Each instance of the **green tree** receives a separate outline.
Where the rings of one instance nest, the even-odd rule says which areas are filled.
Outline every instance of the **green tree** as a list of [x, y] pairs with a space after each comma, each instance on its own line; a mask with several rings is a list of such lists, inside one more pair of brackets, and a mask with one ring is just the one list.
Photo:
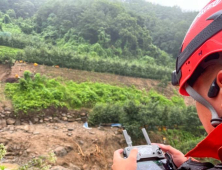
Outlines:
[[3, 21], [5, 24], [9, 24], [11, 21], [11, 20], [9, 16], [10, 15], [5, 14], [4, 17]]
[[14, 10], [12, 9], [10, 9], [6, 12], [10, 18], [16, 18], [16, 14]]
[[193, 133], [197, 132], [197, 128], [198, 130], [201, 125], [201, 123], [196, 112], [196, 111], [195, 107], [190, 107], [192, 106], [188, 107], [187, 108], [185, 114], [184, 125], [184, 129]]
[[0, 31], [2, 31], [3, 33], [2, 23], [0, 23]]

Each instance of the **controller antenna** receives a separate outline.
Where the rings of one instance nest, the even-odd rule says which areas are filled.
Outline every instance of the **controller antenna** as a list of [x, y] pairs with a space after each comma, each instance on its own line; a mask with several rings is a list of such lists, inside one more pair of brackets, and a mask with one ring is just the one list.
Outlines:
[[128, 134], [126, 130], [123, 130], [123, 132], [126, 142], [128, 146], [128, 147], [132, 147], [132, 142], [131, 138]]
[[145, 128], [143, 128], [142, 131], [146, 141], [148, 145], [151, 145], [151, 142], [149, 137]]

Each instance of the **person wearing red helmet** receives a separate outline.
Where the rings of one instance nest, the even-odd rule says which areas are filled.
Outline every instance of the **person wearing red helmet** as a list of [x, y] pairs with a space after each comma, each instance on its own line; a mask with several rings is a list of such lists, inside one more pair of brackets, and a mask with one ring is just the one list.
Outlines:
[[[203, 163], [197, 162], [189, 157], [211, 157], [222, 161], [222, 0], [211, 0], [199, 13], [191, 25], [183, 41], [179, 56], [177, 57], [176, 68], [172, 75], [172, 84], [179, 87], [179, 92], [183, 95], [192, 97], [196, 102], [196, 107], [199, 118], [208, 134], [208, 136], [193, 149], [185, 155], [171, 146], [159, 144], [159, 146], [163, 151], [171, 154], [174, 163], [180, 170], [207, 169], [222, 169], [222, 165], [215, 165]], [[136, 157], [138, 152], [135, 148], [129, 158], [124, 159], [120, 156], [123, 150], [118, 150], [114, 152], [113, 167], [112, 165], [113, 170], [136, 170]]]

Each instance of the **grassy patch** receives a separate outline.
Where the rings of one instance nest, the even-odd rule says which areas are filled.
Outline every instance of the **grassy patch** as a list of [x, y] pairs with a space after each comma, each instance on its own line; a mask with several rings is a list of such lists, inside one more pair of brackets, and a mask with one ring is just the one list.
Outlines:
[[0, 46], [0, 56], [3, 55], [15, 55], [19, 52], [22, 52], [22, 50], [20, 49], [9, 47], [4, 46]]
[[10, 63], [12, 64], [16, 58], [18, 52], [19, 52], [23, 51], [20, 49], [9, 47], [4, 46], [0, 46], [0, 63], [7, 64], [7, 63], [10, 64]]
[[[73, 109], [84, 107], [92, 108], [98, 103], [105, 103], [112, 104], [116, 103], [123, 104], [128, 101], [133, 101], [138, 104], [143, 103], [147, 103], [154, 100], [161, 105], [166, 106], [173, 106], [176, 104], [165, 97], [160, 95], [153, 91], [149, 93], [145, 91], [141, 91], [132, 87], [119, 87], [101, 83], [83, 82], [85, 83], [76, 83], [72, 81], [62, 82], [61, 80], [49, 79], [39, 74], [35, 75], [34, 79], [30, 78], [30, 73], [25, 71], [24, 75], [25, 79], [20, 79], [20, 83], [10, 84], [6, 84], [6, 93], [12, 100], [14, 107], [16, 111], [21, 111], [26, 112], [30, 110], [39, 110], [44, 109], [50, 106], [61, 107], [65, 106], [66, 107]], [[183, 106], [185, 104], [180, 104]]]
[[19, 26], [12, 23], [8, 24], [4, 24], [3, 22], [2, 27], [3, 31], [5, 32], [9, 32], [15, 34], [20, 34], [21, 32], [21, 30]]

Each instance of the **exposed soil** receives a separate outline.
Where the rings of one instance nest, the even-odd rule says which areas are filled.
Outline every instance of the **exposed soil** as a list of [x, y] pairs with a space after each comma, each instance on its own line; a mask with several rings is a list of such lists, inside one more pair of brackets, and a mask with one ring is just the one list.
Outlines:
[[5, 78], [10, 75], [11, 71], [11, 67], [10, 69], [9, 66], [5, 65], [0, 65], [0, 81], [4, 79]]
[[7, 100], [7, 99], [4, 94], [4, 88], [5, 84], [2, 81], [6, 79], [10, 76], [11, 72], [11, 68], [10, 68], [7, 66], [5, 65], [1, 65], [0, 63], [0, 112], [2, 111], [2, 107], [12, 107], [11, 104], [10, 100]]
[[[60, 165], [64, 167], [69, 167], [70, 163], [78, 166], [82, 169], [87, 170], [95, 169], [95, 165], [97, 169], [106, 170], [111, 170], [113, 153], [115, 150], [126, 146], [123, 136], [118, 129], [109, 127], [103, 128], [102, 129], [94, 128], [88, 130], [82, 127], [82, 123], [68, 123], [62, 122], [60, 123], [43, 124], [35, 125], [30, 124], [19, 126], [9, 126], [3, 130], [0, 131], [0, 143], [4, 143], [7, 147], [8, 154], [5, 158], [5, 163], [9, 162], [10, 163], [23, 164], [35, 157], [42, 155], [45, 155], [50, 152], [61, 146], [68, 149], [68, 153], [64, 156], [58, 158], [56, 165]], [[34, 73], [40, 73], [53, 78], [56, 77], [61, 77], [68, 80], [73, 80], [77, 82], [91, 81], [94, 82], [101, 82], [121, 86], [135, 86], [136, 88], [148, 90], [153, 88], [170, 98], [174, 94], [177, 89], [170, 85], [163, 89], [158, 86], [160, 82], [155, 80], [127, 77], [109, 74], [91, 72], [61, 68], [50, 67], [41, 65], [36, 67], [32, 64], [16, 63], [11, 70], [7, 67], [3, 65], [0, 65], [0, 90], [0, 108], [5, 107], [11, 107], [11, 102], [4, 97], [4, 81], [8, 78], [14, 78], [16, 74], [22, 77], [24, 71], [29, 70]], [[162, 137], [151, 134], [152, 142], [158, 142], [162, 143]], [[193, 105], [194, 101], [189, 98], [185, 98], [185, 103], [188, 105]]]
[[[31, 125], [27, 125], [12, 127], [14, 126], [9, 127], [1, 133], [0, 143], [4, 143], [7, 147], [8, 153], [5, 159], [12, 163], [23, 164], [35, 157], [42, 155], [46, 155], [50, 152], [61, 146], [67, 148], [70, 150], [66, 155], [62, 157], [58, 157], [56, 164], [66, 167], [71, 163], [76, 165], [82, 168], [83, 165], [86, 164], [90, 167], [97, 163], [100, 168], [104, 169], [111, 169], [107, 167], [112, 163], [112, 157], [113, 151], [121, 147], [118, 142], [123, 135], [115, 135], [116, 129], [107, 128], [103, 130], [99, 130], [95, 128], [88, 130], [83, 128], [82, 124], [76, 123], [61, 123], [59, 124], [51, 124]], [[81, 148], [82, 152], [79, 149]]]
[[[117, 128], [106, 127], [98, 128], [87, 129], [83, 128], [81, 123], [73, 122], [75, 123], [55, 123], [47, 124], [31, 125], [13, 126], [9, 126], [0, 132], [1, 134], [0, 143], [4, 143], [7, 147], [8, 152], [5, 158], [5, 162], [20, 164], [26, 163], [33, 158], [42, 155], [46, 155], [50, 152], [61, 146], [69, 150], [67, 154], [61, 157], [58, 155], [56, 165], [60, 165], [64, 167], [69, 167], [70, 163], [74, 164], [83, 169], [83, 165], [88, 167], [90, 169], [96, 165], [102, 170], [110, 170], [112, 163], [113, 152], [118, 149], [126, 146], [121, 130]], [[152, 142], [163, 142], [161, 137], [154, 137], [154, 133], [151, 133]]]
[[[109, 84], [113, 85], [124, 86], [134, 86], [139, 89], [143, 90], [143, 89], [147, 90], [154, 89], [169, 98], [173, 96], [178, 90], [178, 88], [173, 86], [172, 86], [170, 82], [167, 87], [163, 88], [159, 86], [160, 82], [161, 81], [148, 79], [129, 77], [123, 76], [105, 73], [90, 72], [86, 71], [78, 70], [63, 68], [58, 68], [42, 65], [35, 66], [32, 64], [19, 63], [17, 62], [12, 68], [10, 73], [9, 69], [5, 69], [6, 66], [4, 66], [0, 65], [0, 81], [3, 81], [7, 79], [5, 78], [13, 78], [17, 75], [21, 77], [23, 76], [23, 72], [26, 70], [32, 71], [30, 72], [35, 73], [40, 73], [47, 76], [51, 78], [60, 77], [61, 77], [66, 80], [72, 80], [76, 82], [83, 82], [87, 81], [96, 82], [100, 82]], [[189, 97], [184, 97], [186, 106], [187, 105], [194, 105], [195, 103], [193, 99]], [[8, 76], [2, 76], [6, 74]]]

